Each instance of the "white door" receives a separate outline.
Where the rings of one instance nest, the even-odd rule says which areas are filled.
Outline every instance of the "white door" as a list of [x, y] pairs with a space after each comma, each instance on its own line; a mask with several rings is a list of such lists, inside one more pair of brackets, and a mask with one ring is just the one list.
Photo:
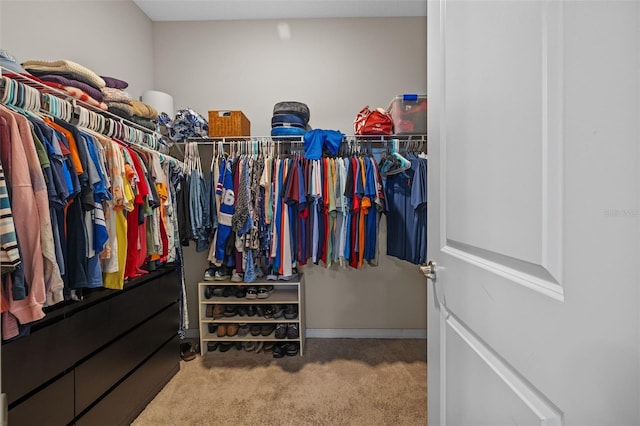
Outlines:
[[429, 190], [429, 255], [437, 264], [435, 287], [429, 282], [428, 353], [429, 425], [640, 425], [640, 232], [639, 225], [640, 169], [640, 1], [431, 1], [428, 6]]

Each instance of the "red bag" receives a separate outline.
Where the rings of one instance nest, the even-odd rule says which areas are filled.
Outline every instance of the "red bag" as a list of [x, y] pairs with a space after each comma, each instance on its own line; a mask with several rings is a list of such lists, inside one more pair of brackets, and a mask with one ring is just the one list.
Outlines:
[[354, 131], [356, 135], [391, 135], [393, 130], [393, 122], [390, 113], [382, 108], [377, 108], [372, 110], [366, 105], [358, 114], [354, 122]]

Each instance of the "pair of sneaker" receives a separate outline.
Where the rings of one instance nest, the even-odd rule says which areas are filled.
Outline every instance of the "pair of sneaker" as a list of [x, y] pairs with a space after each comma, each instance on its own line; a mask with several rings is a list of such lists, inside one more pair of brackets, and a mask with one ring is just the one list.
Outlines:
[[216, 267], [212, 266], [206, 269], [203, 277], [204, 281], [225, 281], [230, 279], [231, 277], [229, 270], [226, 266], [222, 265], [224, 266]]
[[297, 339], [299, 336], [299, 327], [297, 323], [277, 323], [275, 330], [275, 339], [284, 339], [285, 337], [289, 339]]
[[297, 355], [300, 349], [300, 345], [299, 342], [289, 342], [285, 343], [276, 343], [273, 348], [273, 358], [281, 358], [285, 356], [293, 356]]

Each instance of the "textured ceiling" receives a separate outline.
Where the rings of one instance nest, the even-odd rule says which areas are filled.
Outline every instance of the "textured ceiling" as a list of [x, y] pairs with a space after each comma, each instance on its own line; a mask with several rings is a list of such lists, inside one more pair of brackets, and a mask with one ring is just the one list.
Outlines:
[[251, 19], [284, 19], [307, 18], [394, 17], [415, 16], [426, 16], [427, 10], [427, 0], [133, 0], [152, 21], [244, 20]]

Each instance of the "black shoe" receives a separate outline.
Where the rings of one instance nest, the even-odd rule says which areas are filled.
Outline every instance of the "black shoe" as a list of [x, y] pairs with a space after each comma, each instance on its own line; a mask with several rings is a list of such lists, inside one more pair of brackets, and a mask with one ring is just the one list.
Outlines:
[[284, 311], [284, 317], [287, 319], [293, 319], [297, 318], [298, 314], [298, 306], [293, 304], [290, 304], [285, 306]]
[[235, 348], [238, 350], [242, 350], [243, 348], [243, 343], [245, 342], [239, 341], [238, 341], [234, 343]]
[[276, 343], [273, 348], [273, 357], [276, 358], [280, 358], [284, 357], [286, 351], [285, 348], [285, 344], [283, 343]]
[[255, 307], [255, 311], [257, 316], [262, 317], [263, 317], [265, 312], [264, 310], [264, 306], [262, 305], [254, 305]]
[[298, 354], [299, 350], [299, 343], [295, 342], [290, 343], [286, 344], [285, 348], [285, 352], [287, 356], [294, 356]]
[[259, 336], [261, 333], [262, 328], [260, 324], [252, 324], [250, 327], [250, 334], [253, 336]]
[[247, 316], [248, 314], [248, 307], [245, 305], [238, 305], [237, 308], [237, 314], [240, 316]]
[[287, 329], [288, 327], [286, 323], [279, 323], [276, 325], [275, 334], [275, 338], [278, 339], [284, 339], [287, 334]]
[[249, 333], [250, 329], [250, 325], [245, 323], [241, 324], [239, 324], [238, 334], [237, 332], [238, 337], [244, 337]]
[[247, 310], [247, 316], [251, 317], [256, 315], [256, 307], [253, 305], [248, 305]]
[[233, 343], [228, 342], [224, 342], [219, 344], [219, 351], [222, 352], [227, 352], [233, 345]]
[[235, 305], [226, 305], [224, 313], [225, 318], [226, 317], [232, 317], [236, 315], [237, 313], [237, 309]]
[[213, 323], [208, 323], [208, 330], [210, 334], [215, 334], [217, 329], [217, 324]]
[[273, 324], [265, 324], [261, 326], [261, 332], [262, 336], [268, 336], [272, 333], [273, 333], [275, 329], [275, 325]]
[[284, 309], [283, 305], [275, 304], [277, 305], [272, 305], [272, 314], [274, 319], [277, 319], [282, 317], [283, 315]]
[[214, 287], [212, 286], [206, 286], [204, 291], [204, 295], [206, 299], [211, 299], [214, 295]]
[[268, 305], [264, 307], [264, 316], [266, 319], [270, 319], [273, 318], [273, 309], [271, 305]]
[[233, 294], [234, 294], [236, 298], [245, 298], [245, 297], [247, 293], [247, 289], [243, 286], [233, 287]]
[[221, 342], [215, 341], [211, 341], [207, 342], [207, 350], [208, 352], [212, 352], [216, 350], [218, 347], [220, 343]]
[[286, 332], [287, 338], [292, 339], [297, 339], [299, 336], [299, 331], [298, 324], [294, 323], [290, 323], [287, 327]]

